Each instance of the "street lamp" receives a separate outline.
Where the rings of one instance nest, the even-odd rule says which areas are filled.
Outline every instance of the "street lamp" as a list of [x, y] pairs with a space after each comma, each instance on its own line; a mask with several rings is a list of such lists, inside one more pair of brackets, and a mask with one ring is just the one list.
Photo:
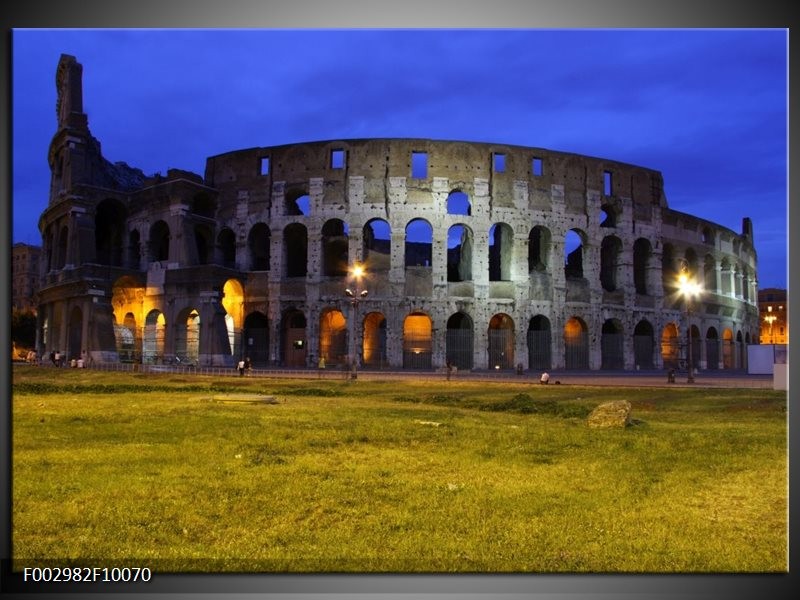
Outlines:
[[678, 288], [679, 293], [684, 297], [686, 310], [688, 329], [688, 372], [687, 383], [694, 383], [693, 362], [692, 333], [691, 318], [692, 300], [702, 293], [702, 288], [694, 279], [690, 278], [688, 266], [685, 262], [678, 278], [679, 287]]
[[351, 379], [357, 379], [356, 338], [356, 323], [358, 308], [358, 303], [368, 295], [368, 290], [359, 290], [360, 284], [360, 278], [364, 275], [365, 271], [362, 265], [355, 263], [351, 270], [351, 274], [354, 281], [353, 289], [349, 288], [345, 288], [345, 295], [351, 299], [352, 314], [351, 323], [351, 333], [350, 337], [351, 341]]
[[774, 343], [773, 328], [773, 323], [777, 320], [777, 316], [771, 313], [773, 309], [772, 305], [767, 307], [768, 315], [763, 319], [770, 324], [770, 344]]

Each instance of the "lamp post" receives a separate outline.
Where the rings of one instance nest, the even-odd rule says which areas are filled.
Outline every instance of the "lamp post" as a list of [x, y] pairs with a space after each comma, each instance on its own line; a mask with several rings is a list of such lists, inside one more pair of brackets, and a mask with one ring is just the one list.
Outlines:
[[688, 329], [688, 345], [687, 358], [688, 372], [687, 383], [694, 383], [693, 362], [692, 333], [691, 317], [692, 301], [695, 297], [699, 296], [702, 291], [701, 287], [690, 275], [687, 262], [684, 262], [681, 272], [678, 278], [679, 285], [678, 289], [685, 301]]
[[777, 320], [777, 316], [771, 313], [773, 309], [772, 305], [767, 307], [768, 315], [763, 319], [770, 324], [770, 344], [774, 343], [773, 328], [773, 323]]
[[368, 295], [368, 290], [359, 290], [360, 284], [360, 279], [364, 274], [364, 269], [362, 265], [355, 263], [350, 271], [354, 282], [353, 289], [349, 288], [345, 288], [345, 295], [351, 299], [352, 314], [351, 323], [351, 350], [350, 354], [351, 360], [351, 379], [357, 379], [356, 338], [356, 322], [359, 302]]

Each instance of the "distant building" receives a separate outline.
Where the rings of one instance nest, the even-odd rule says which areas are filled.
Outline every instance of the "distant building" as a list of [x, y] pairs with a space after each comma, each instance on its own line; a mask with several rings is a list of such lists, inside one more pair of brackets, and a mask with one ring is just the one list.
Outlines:
[[12, 308], [16, 310], [36, 312], [37, 308], [36, 296], [39, 288], [39, 264], [41, 252], [41, 247], [20, 243], [15, 243], [12, 249]]
[[788, 344], [789, 339], [787, 293], [786, 289], [768, 288], [758, 291], [758, 299], [761, 328], [760, 344]]

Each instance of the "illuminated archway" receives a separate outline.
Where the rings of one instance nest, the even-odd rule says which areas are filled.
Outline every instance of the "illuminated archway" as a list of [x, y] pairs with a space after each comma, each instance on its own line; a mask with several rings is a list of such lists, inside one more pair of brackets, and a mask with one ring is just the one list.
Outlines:
[[571, 317], [564, 327], [565, 361], [565, 369], [582, 369], [584, 370], [589, 368], [589, 348], [588, 329], [585, 322], [581, 319], [577, 317]]
[[662, 362], [665, 369], [677, 369], [679, 366], [680, 354], [678, 326], [674, 323], [669, 323], [663, 328], [661, 339], [661, 352]]
[[327, 365], [331, 366], [340, 365], [346, 363], [348, 354], [347, 337], [347, 322], [342, 312], [336, 309], [328, 309], [323, 311], [320, 316], [319, 329], [319, 356], [325, 359]]
[[489, 322], [488, 335], [488, 367], [494, 369], [509, 369], [514, 367], [514, 348], [515, 342], [514, 321], [510, 316], [504, 313], [498, 313], [493, 316]]
[[223, 290], [222, 305], [226, 313], [225, 321], [226, 325], [231, 353], [234, 357], [239, 357], [243, 356], [242, 337], [242, 332], [244, 317], [244, 292], [242, 284], [237, 279], [229, 279], [224, 283]]
[[159, 363], [163, 360], [165, 337], [165, 317], [159, 310], [153, 310], [148, 313], [145, 322], [142, 353], [143, 355], [143, 362], [148, 364]]
[[403, 326], [403, 367], [409, 369], [429, 369], [432, 365], [432, 321], [426, 313], [416, 311], [411, 313], [405, 318]]
[[388, 361], [386, 345], [387, 340], [386, 325], [386, 320], [383, 314], [379, 312], [371, 312], [365, 316], [363, 324], [363, 365], [370, 367], [383, 367], [387, 365]]

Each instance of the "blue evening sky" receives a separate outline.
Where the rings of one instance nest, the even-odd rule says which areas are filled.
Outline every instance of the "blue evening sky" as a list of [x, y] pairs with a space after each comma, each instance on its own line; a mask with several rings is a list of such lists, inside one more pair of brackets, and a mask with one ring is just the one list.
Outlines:
[[178, 29], [58, 30], [14, 30], [12, 43], [13, 161], [13, 241], [42, 244], [36, 223], [48, 200], [47, 150], [56, 126], [55, 70], [61, 53], [73, 54], [83, 66], [84, 107], [92, 134], [100, 141], [104, 156], [112, 162], [123, 161], [150, 174], [177, 167], [203, 174], [207, 157], [237, 149], [316, 140], [380, 137], [410, 137], [517, 144], [607, 158], [662, 171], [669, 206], [740, 231], [743, 217], [753, 219], [760, 288], [787, 286], [787, 197], [788, 38], [786, 29], [562, 30], [525, 29], [309, 30]]

